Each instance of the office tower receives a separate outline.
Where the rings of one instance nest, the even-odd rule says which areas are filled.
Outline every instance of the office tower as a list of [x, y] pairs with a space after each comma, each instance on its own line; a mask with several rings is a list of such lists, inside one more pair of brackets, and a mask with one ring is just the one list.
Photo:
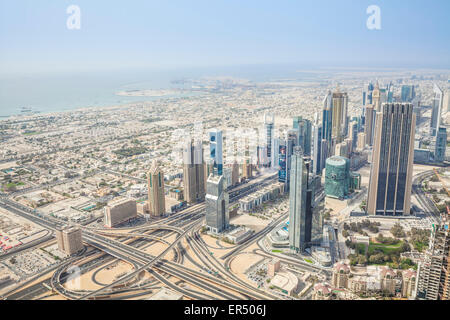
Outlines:
[[394, 103], [392, 104], [383, 104], [382, 109], [382, 113], [378, 113], [376, 117], [376, 130], [374, 140], [371, 171], [368, 194], [367, 209], [368, 214], [373, 215], [410, 215], [410, 205], [412, 178], [414, 146], [415, 124], [416, 120], [412, 104]]
[[337, 144], [336, 147], [335, 156], [338, 156], [348, 158], [349, 152], [347, 143], [344, 140], [344, 142]]
[[242, 174], [243, 178], [248, 179], [249, 179], [253, 177], [253, 168], [249, 157], [245, 157], [242, 166]]
[[447, 111], [445, 112], [450, 112], [450, 91], [448, 90], [447, 90], [444, 95], [444, 106], [443, 110]]
[[415, 95], [414, 85], [402, 85], [401, 90], [401, 102], [410, 102], [414, 99]]
[[267, 153], [267, 157], [270, 161], [272, 158], [272, 152], [273, 148], [272, 144], [274, 136], [274, 115], [272, 114], [264, 114], [264, 129], [266, 145], [267, 149], [266, 148]]
[[311, 155], [311, 143], [312, 125], [311, 121], [307, 119], [303, 119], [302, 116], [298, 116], [293, 118], [293, 128], [298, 131], [298, 140], [296, 145], [298, 145], [302, 147], [304, 154], [304, 155], [309, 156]]
[[321, 173], [322, 173], [324, 168], [325, 168], [326, 159], [328, 158], [328, 145], [326, 140], [324, 139], [322, 139], [321, 146], [320, 163]]
[[365, 125], [364, 129], [365, 137], [365, 144], [369, 146], [373, 146], [373, 138], [375, 129], [376, 111], [372, 105], [368, 105], [367, 107], [366, 105], [365, 120]]
[[330, 92], [329, 90], [323, 101], [323, 110], [322, 123], [323, 139], [325, 139], [329, 145], [330, 147], [331, 145], [332, 133], [332, 106], [333, 102], [331, 90]]
[[59, 251], [69, 255], [75, 254], [83, 249], [82, 234], [82, 229], [75, 227], [67, 227], [61, 228], [56, 230], [56, 237]]
[[446, 128], [444, 127], [440, 127], [438, 131], [436, 136], [435, 151], [434, 160], [437, 162], [444, 162], [445, 158], [446, 149], [447, 141], [447, 135]]
[[223, 144], [222, 131], [217, 129], [213, 129], [209, 131], [210, 153], [210, 157], [213, 161], [214, 171], [217, 175], [222, 175], [223, 169], [223, 152], [222, 154]]
[[151, 168], [147, 175], [148, 185], [148, 200], [149, 204], [148, 206], [151, 216], [161, 216], [165, 214], [165, 198], [164, 179], [164, 175], [162, 171], [155, 160], [152, 164]]
[[363, 106], [367, 105], [368, 104], [372, 104], [372, 93], [374, 89], [374, 87], [372, 83], [369, 83], [367, 90], [363, 91]]
[[279, 155], [280, 139], [278, 138], [273, 138], [272, 141], [273, 152], [271, 152], [271, 168], [278, 170], [279, 168]]
[[357, 142], [357, 136], [359, 131], [358, 128], [358, 123], [356, 120], [352, 120], [349, 124], [348, 136], [352, 141], [351, 150], [353, 151], [355, 148], [356, 150]]
[[305, 249], [306, 243], [306, 211], [307, 195], [308, 173], [303, 157], [301, 147], [294, 147], [294, 153], [291, 158], [291, 166], [290, 191], [289, 196], [290, 200], [289, 213], [289, 245], [291, 250], [297, 252], [301, 252]]
[[132, 199], [124, 198], [120, 198], [112, 201], [108, 203], [108, 205], [104, 207], [104, 220], [105, 226], [110, 228], [114, 227], [119, 224], [131, 219], [137, 217], [137, 208], [136, 201]]
[[284, 183], [285, 187], [285, 191], [289, 191], [290, 169], [291, 161], [291, 157], [295, 143], [295, 137], [289, 136], [285, 139], [279, 141], [279, 150], [278, 155], [279, 163], [279, 168], [278, 181]]
[[203, 149], [201, 141], [187, 140], [183, 152], [183, 168], [184, 190], [184, 200], [191, 204], [203, 201], [205, 197], [205, 166], [203, 158]]
[[418, 277], [416, 293], [416, 297], [421, 300], [450, 300], [450, 216], [447, 214], [442, 214], [439, 224], [433, 224], [429, 243], [429, 247], [425, 254], [423, 261], [419, 263], [418, 270]]
[[350, 163], [349, 159], [341, 156], [334, 156], [326, 159], [325, 176], [325, 195], [329, 197], [341, 199], [345, 198], [349, 194], [350, 176]]
[[269, 159], [267, 156], [267, 146], [257, 146], [257, 163], [258, 167], [267, 167], [270, 163]]
[[357, 150], [360, 151], [364, 150], [366, 145], [366, 134], [364, 132], [360, 132], [359, 134], [358, 132], [357, 145]]
[[421, 112], [422, 114], [421, 105], [421, 101], [419, 97], [415, 97], [412, 101], [411, 103], [413, 104], [413, 110], [416, 115], [416, 122], [417, 124], [421, 122]]
[[[374, 89], [372, 95], [372, 102], [373, 108], [375, 111], [376, 112], [380, 112], [381, 110], [381, 95], [378, 81], [377, 81]], [[367, 118], [366, 121], [367, 123]]]
[[441, 117], [443, 105], [443, 92], [435, 83], [434, 85], [434, 93], [435, 95], [432, 102], [432, 113], [430, 125], [430, 133], [432, 136], [436, 136], [437, 132], [440, 127], [441, 121]]
[[207, 181], [207, 190], [205, 199], [206, 203], [206, 224], [211, 232], [215, 233], [219, 233], [228, 228], [229, 224], [229, 215], [228, 210], [229, 198], [228, 194], [225, 190], [224, 185], [224, 176], [218, 176], [210, 175]]
[[347, 113], [348, 105], [348, 97], [347, 93], [341, 93], [338, 86], [335, 93], [333, 93], [332, 98], [332, 139], [335, 144], [341, 143], [344, 139], [347, 133], [348, 121]]
[[392, 83], [391, 81], [388, 85], [386, 90], [387, 94], [387, 101], [388, 103], [392, 103], [394, 100], [394, 88]]
[[234, 161], [233, 165], [232, 163], [232, 185], [234, 186], [238, 184], [240, 179], [239, 178], [239, 163], [238, 165], [237, 161]]
[[319, 124], [315, 124], [313, 127], [313, 168], [312, 172], [315, 174], [321, 174], [323, 168], [321, 160], [322, 144], [321, 146], [322, 140], [322, 126]]

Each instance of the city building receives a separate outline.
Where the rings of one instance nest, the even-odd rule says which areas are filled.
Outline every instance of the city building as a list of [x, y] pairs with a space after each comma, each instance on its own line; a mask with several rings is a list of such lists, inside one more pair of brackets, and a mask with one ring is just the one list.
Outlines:
[[267, 266], [267, 273], [269, 277], [274, 277], [276, 273], [280, 270], [281, 263], [279, 259], [274, 259], [270, 261]]
[[415, 119], [412, 104], [405, 104], [394, 103], [382, 105], [383, 112], [377, 114], [376, 125], [376, 134], [375, 134], [367, 206], [368, 215], [410, 215], [410, 207], [414, 149]]
[[332, 139], [335, 144], [341, 143], [347, 135], [348, 123], [347, 111], [348, 107], [348, 97], [347, 93], [341, 93], [339, 87], [337, 87], [336, 92], [333, 93], [332, 98]]
[[249, 157], [245, 157], [243, 161], [242, 168], [242, 177], [245, 179], [249, 179], [253, 177], [253, 166], [251, 162]]
[[[331, 91], [328, 91], [323, 101], [322, 120], [322, 139], [326, 141], [322, 141], [323, 144], [326, 144], [327, 148], [330, 152], [334, 152], [334, 147], [332, 144], [332, 108], [333, 102], [332, 95]], [[325, 159], [329, 156], [328, 155], [324, 155]]]
[[357, 147], [357, 151], [363, 151], [365, 149], [366, 143], [366, 134], [364, 132], [360, 132], [359, 134], [358, 132]]
[[284, 192], [284, 183], [277, 182], [267, 186], [240, 199], [239, 204], [240, 210], [244, 212], [253, 212], [265, 202], [274, 200], [280, 197]]
[[374, 105], [367, 105], [365, 111], [365, 125], [364, 129], [365, 139], [365, 144], [371, 146], [373, 145], [373, 139], [375, 127], [376, 111], [373, 106]]
[[265, 135], [266, 151], [268, 161], [272, 160], [272, 153], [274, 149], [272, 143], [273, 145], [274, 133], [274, 115], [272, 114], [266, 114], [268, 113], [264, 114], [264, 131]]
[[117, 225], [126, 221], [137, 217], [137, 205], [135, 200], [131, 199], [124, 198], [120, 198], [109, 203], [104, 209], [104, 220], [105, 226], [111, 228]]
[[237, 161], [233, 161], [235, 162], [232, 165], [232, 182], [232, 186], [236, 186], [239, 182], [240, 178], [239, 169], [239, 163], [238, 165]]
[[209, 132], [210, 154], [210, 159], [214, 160], [213, 161], [213, 165], [215, 174], [222, 175], [223, 169], [223, 135], [221, 130], [215, 129], [211, 129]]
[[291, 251], [302, 252], [306, 247], [306, 213], [308, 178], [308, 171], [305, 164], [301, 147], [295, 147], [291, 160], [291, 172], [289, 202], [289, 243]]
[[225, 191], [224, 184], [224, 180], [223, 176], [218, 176], [210, 175], [207, 181], [207, 191], [205, 199], [206, 201], [206, 224], [210, 231], [217, 234], [228, 228], [229, 224], [229, 215], [228, 211], [229, 199], [228, 193]]
[[[374, 89], [372, 93], [372, 103], [371, 103], [375, 112], [380, 112], [381, 110], [381, 94], [378, 81], [377, 81], [375, 85]], [[366, 118], [366, 122], [367, 124], [367, 120]]]
[[313, 143], [312, 150], [312, 154], [313, 168], [312, 173], [318, 175], [322, 173], [323, 166], [322, 159], [322, 145], [323, 129], [322, 125], [318, 123], [318, 115], [316, 114], [315, 118], [315, 122], [312, 129], [313, 135], [312, 141]]
[[432, 103], [432, 112], [430, 124], [430, 132], [431, 136], [436, 136], [438, 131], [441, 126], [441, 122], [442, 114], [444, 99], [444, 94], [441, 88], [435, 84], [433, 89], [434, 93], [434, 97]]
[[59, 251], [64, 253], [68, 255], [72, 255], [82, 250], [83, 249], [82, 234], [82, 229], [75, 227], [65, 227], [67, 228], [56, 229], [56, 237]]
[[429, 243], [429, 247], [425, 254], [423, 261], [419, 263], [418, 270], [417, 298], [422, 300], [450, 300], [450, 214], [442, 214], [441, 216], [440, 223], [432, 225], [431, 235]]
[[436, 135], [434, 158], [435, 162], [444, 162], [446, 154], [447, 138], [447, 132], [445, 127], [439, 127], [439, 129]]
[[183, 168], [184, 190], [184, 199], [190, 204], [192, 204], [203, 201], [205, 198], [205, 166], [203, 158], [203, 149], [201, 141], [190, 140], [186, 142], [183, 152]]
[[401, 102], [412, 102], [412, 101], [415, 97], [415, 90], [414, 85], [402, 85], [401, 88]]
[[298, 116], [293, 118], [293, 129], [297, 131], [298, 133], [298, 139], [296, 144], [294, 145], [298, 145], [302, 147], [303, 152], [305, 156], [311, 156], [311, 151], [312, 129], [312, 124], [310, 120], [306, 119], [305, 120], [302, 116]]
[[344, 141], [345, 142], [338, 143], [336, 146], [335, 152], [335, 156], [338, 156], [348, 158], [349, 156], [348, 143]]
[[155, 160], [152, 164], [151, 168], [147, 174], [148, 186], [148, 208], [150, 212], [151, 216], [162, 216], [166, 213], [165, 202], [165, 196], [164, 175], [160, 168]]
[[326, 159], [325, 176], [325, 195], [328, 197], [342, 199], [348, 196], [350, 188], [350, 163], [349, 159], [344, 157], [338, 156], [334, 156]]

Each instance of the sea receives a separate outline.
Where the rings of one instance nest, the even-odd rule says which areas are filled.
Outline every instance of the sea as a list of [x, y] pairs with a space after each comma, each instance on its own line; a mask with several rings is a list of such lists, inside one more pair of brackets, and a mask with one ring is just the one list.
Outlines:
[[77, 72], [54, 74], [56, 73], [25, 75], [0, 75], [0, 120], [17, 115], [23, 115], [24, 110], [40, 113], [48, 113], [72, 110], [89, 107], [101, 107], [148, 101], [164, 98], [197, 94], [187, 91], [183, 91], [178, 94], [161, 97], [129, 97], [116, 95], [119, 91], [130, 90], [150, 90], [183, 88], [184, 84], [178, 80], [195, 79], [206, 77], [230, 77], [260, 82], [282, 79], [310, 80], [316, 77], [316, 73], [300, 72], [293, 66], [240, 66], [236, 67], [177, 69], [141, 69], [99, 72]]

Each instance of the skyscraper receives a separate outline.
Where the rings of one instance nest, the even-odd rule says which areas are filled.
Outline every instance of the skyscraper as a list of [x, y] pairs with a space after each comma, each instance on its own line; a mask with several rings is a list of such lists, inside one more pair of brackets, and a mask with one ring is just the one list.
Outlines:
[[401, 90], [401, 102], [410, 102], [414, 99], [415, 95], [414, 85], [402, 85]]
[[210, 175], [207, 181], [207, 190], [205, 199], [206, 201], [206, 223], [210, 230], [214, 233], [219, 233], [228, 228], [229, 222], [229, 214], [228, 210], [229, 198], [228, 194], [224, 188], [224, 176], [216, 176]]
[[347, 115], [348, 103], [348, 97], [347, 93], [341, 93], [338, 86], [332, 96], [332, 132], [333, 148], [337, 144], [342, 142], [347, 133], [348, 121]]
[[[380, 112], [381, 110], [381, 94], [378, 81], [377, 81], [374, 89], [372, 95], [372, 102], [373, 108], [375, 111], [376, 112]], [[366, 121], [367, 123], [367, 118]]]
[[429, 247], [425, 254], [424, 259], [419, 264], [418, 271], [417, 294], [417, 299], [432, 300], [450, 300], [450, 216], [447, 214], [442, 214], [440, 223], [432, 225], [431, 235], [429, 243]]
[[161, 216], [165, 214], [165, 198], [164, 179], [164, 175], [162, 171], [157, 164], [156, 160], [154, 160], [150, 169], [147, 175], [148, 187], [148, 198], [149, 206], [148, 206], [151, 216]]
[[442, 111], [443, 107], [444, 97], [443, 91], [435, 83], [434, 85], [434, 93], [435, 95], [432, 102], [432, 112], [430, 126], [430, 133], [432, 136], [436, 136], [439, 129], [440, 128]]
[[303, 157], [301, 147], [294, 147], [294, 153], [291, 158], [291, 166], [290, 191], [289, 196], [290, 200], [289, 213], [289, 244], [291, 251], [300, 252], [304, 250], [306, 245], [306, 210], [307, 198], [308, 172]]
[[331, 91], [328, 91], [328, 92], [323, 101], [323, 105], [322, 126], [322, 138], [326, 140], [327, 145], [328, 149], [330, 149], [331, 145], [332, 133], [332, 107], [333, 101]]
[[413, 164], [415, 125], [416, 120], [412, 104], [405, 104], [393, 103], [391, 104], [383, 104], [382, 109], [382, 113], [377, 113], [376, 120], [376, 129], [373, 149], [372, 164], [368, 194], [367, 209], [368, 214], [373, 215], [410, 215], [410, 204]]
[[321, 142], [322, 144], [322, 126], [319, 124], [315, 124], [313, 127], [313, 158], [312, 156], [313, 162], [313, 168], [312, 172], [315, 174], [321, 174], [323, 168], [322, 165], [321, 159], [322, 147]]
[[203, 201], [205, 197], [205, 166], [203, 158], [203, 149], [201, 141], [190, 140], [186, 142], [183, 152], [183, 168], [184, 190], [184, 198], [190, 204]]
[[307, 119], [303, 119], [303, 116], [293, 117], [293, 128], [298, 131], [298, 141], [296, 145], [298, 145], [302, 147], [304, 154], [304, 155], [309, 156], [311, 155], [311, 142], [312, 126], [311, 121]]
[[264, 114], [264, 129], [266, 145], [267, 159], [269, 159], [270, 162], [272, 158], [273, 147], [272, 144], [274, 136], [274, 115], [272, 114], [266, 114], [268, 113]]
[[372, 104], [372, 93], [374, 89], [374, 87], [372, 83], [369, 83], [366, 91], [363, 91], [363, 106], [364, 106], [368, 104]]
[[364, 129], [365, 137], [366, 139], [365, 144], [371, 146], [373, 145], [373, 138], [375, 127], [376, 111], [372, 105], [368, 105], [367, 107], [366, 105], [365, 120], [365, 125]]
[[222, 175], [223, 171], [223, 152], [222, 154], [223, 144], [222, 131], [217, 129], [213, 129], [209, 131], [210, 153], [210, 157], [213, 161], [214, 170], [215, 174], [220, 175]]
[[438, 131], [436, 136], [435, 149], [434, 160], [437, 162], [444, 162], [445, 158], [446, 149], [447, 141], [447, 135], [446, 128], [444, 127], [440, 127]]

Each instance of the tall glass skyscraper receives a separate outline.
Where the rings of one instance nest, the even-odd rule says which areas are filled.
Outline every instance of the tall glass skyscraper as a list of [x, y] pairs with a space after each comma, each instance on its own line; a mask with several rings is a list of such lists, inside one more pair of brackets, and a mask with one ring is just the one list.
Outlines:
[[264, 114], [264, 131], [266, 144], [267, 160], [268, 158], [271, 162], [272, 156], [273, 148], [272, 144], [274, 136], [274, 115], [272, 114]]
[[307, 195], [308, 181], [308, 171], [303, 158], [303, 153], [301, 147], [295, 147], [294, 152], [291, 158], [290, 187], [290, 191], [289, 195], [290, 199], [289, 216], [289, 245], [291, 250], [295, 252], [300, 252], [304, 250], [307, 243], [306, 216]]
[[415, 125], [416, 120], [412, 104], [386, 103], [382, 107], [382, 113], [378, 113], [376, 117], [376, 130], [373, 147], [373, 158], [368, 192], [367, 211], [370, 215], [410, 215], [410, 204], [412, 180]]
[[447, 141], [447, 132], [445, 127], [440, 127], [437, 133], [436, 138], [435, 148], [434, 159], [437, 162], [444, 162], [445, 158], [446, 149]]
[[432, 102], [432, 112], [430, 126], [430, 133], [432, 136], [436, 136], [439, 129], [440, 128], [442, 111], [443, 107], [444, 98], [444, 94], [440, 87], [435, 84], [434, 85], [434, 93], [435, 95]]
[[311, 144], [312, 126], [311, 121], [307, 119], [303, 119], [303, 116], [293, 117], [293, 129], [297, 130], [298, 132], [298, 140], [297, 145], [301, 146], [303, 150], [304, 155], [309, 156], [311, 155]]
[[213, 161], [214, 171], [214, 173], [218, 175], [222, 175], [223, 173], [223, 145], [222, 130], [213, 129], [209, 131], [210, 153], [210, 157]]

